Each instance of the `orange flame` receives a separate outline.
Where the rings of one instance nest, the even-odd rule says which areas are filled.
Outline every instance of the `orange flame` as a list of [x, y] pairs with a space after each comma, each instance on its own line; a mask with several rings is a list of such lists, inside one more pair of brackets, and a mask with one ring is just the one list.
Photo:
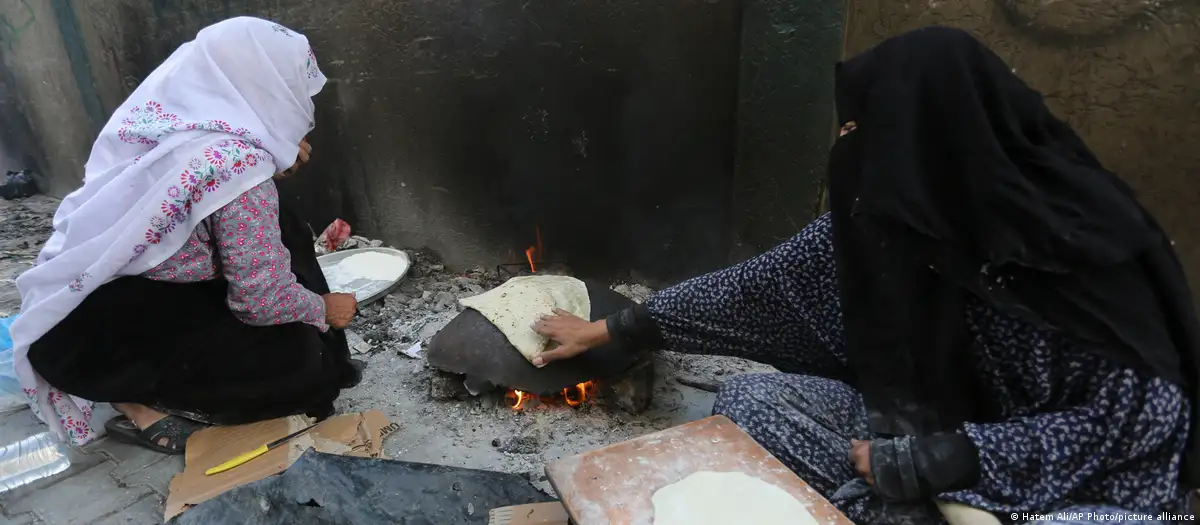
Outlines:
[[525, 392], [517, 390], [509, 390], [505, 396], [505, 401], [508, 406], [514, 410], [520, 410], [526, 402], [532, 396]]
[[585, 403], [595, 395], [596, 384], [593, 380], [562, 389], [561, 398], [557, 395], [549, 396], [540, 396], [519, 390], [511, 389], [507, 391], [504, 398], [505, 404], [514, 410], [521, 410], [539, 401], [547, 403], [564, 403], [571, 407], [577, 407]]
[[536, 273], [535, 254], [536, 247], [531, 246], [526, 249], [525, 253], [531, 269], [531, 272]]
[[580, 406], [590, 398], [592, 382], [581, 383], [563, 390], [563, 394], [565, 401], [569, 406], [574, 407]]
[[540, 232], [540, 225], [535, 224], [536, 241], [536, 245], [528, 247], [525, 251], [526, 256], [532, 272], [537, 273], [536, 263], [542, 259], [543, 253], [543, 244]]

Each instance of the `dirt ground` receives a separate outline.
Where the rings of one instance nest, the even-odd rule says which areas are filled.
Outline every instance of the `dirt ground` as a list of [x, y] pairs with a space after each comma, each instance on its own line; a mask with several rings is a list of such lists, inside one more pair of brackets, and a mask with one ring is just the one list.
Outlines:
[[53, 231], [52, 218], [58, 204], [57, 200], [41, 196], [37, 196], [17, 201], [7, 201], [0, 198], [0, 317], [6, 317], [18, 312], [20, 308], [20, 297], [14, 281], [16, 277], [31, 267], [43, 243]]
[[[461, 310], [458, 299], [486, 291], [504, 280], [493, 271], [479, 269], [455, 272], [438, 263], [435, 255], [416, 250], [407, 250], [414, 262], [409, 274], [391, 296], [366, 307], [350, 329], [351, 350], [368, 364], [361, 385], [344, 392], [336, 405], [341, 413], [378, 408], [403, 427], [385, 445], [386, 452], [395, 459], [526, 474], [538, 488], [551, 492], [542, 470], [546, 462], [708, 416], [715, 394], [678, 382], [716, 384], [733, 375], [771, 369], [738, 359], [659, 352], [655, 357], [656, 379], [652, 404], [647, 411], [634, 415], [596, 399], [576, 409], [563, 405], [536, 405], [516, 411], [504, 405], [498, 392], [460, 401], [432, 400], [429, 381], [434, 372], [421, 357], [413, 358], [403, 353], [423, 345]], [[41, 196], [14, 202], [0, 200], [0, 316], [19, 312], [20, 302], [13, 279], [31, 266], [39, 248], [52, 230], [51, 219], [58, 201]], [[612, 288], [637, 301], [644, 300], [652, 291], [637, 284], [616, 283]]]

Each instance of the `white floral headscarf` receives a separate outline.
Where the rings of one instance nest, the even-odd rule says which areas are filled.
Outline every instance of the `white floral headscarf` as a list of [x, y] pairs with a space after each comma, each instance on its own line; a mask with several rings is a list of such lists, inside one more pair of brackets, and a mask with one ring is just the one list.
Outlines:
[[61, 321], [94, 290], [117, 277], [139, 275], [163, 262], [181, 248], [200, 221], [252, 188], [294, 164], [301, 140], [314, 126], [313, 96], [326, 84], [306, 37], [272, 22], [242, 16], [201, 29], [195, 40], [182, 45], [133, 92], [106, 124], [95, 143], [85, 168], [84, 185], [63, 201], [54, 217], [54, 232], [33, 267], [16, 280], [22, 296], [22, 316], [12, 325], [16, 372], [33, 410], [52, 428], [78, 446], [98, 435], [90, 424], [92, 402], [69, 396], [47, 384], [32, 368], [27, 358], [28, 347]]

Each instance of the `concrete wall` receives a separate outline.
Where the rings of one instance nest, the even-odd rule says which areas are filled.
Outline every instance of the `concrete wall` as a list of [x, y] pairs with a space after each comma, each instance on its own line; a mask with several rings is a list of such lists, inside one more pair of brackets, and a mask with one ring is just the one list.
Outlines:
[[846, 54], [859, 53], [889, 36], [927, 25], [949, 25], [969, 30], [1005, 58], [1023, 79], [1044, 94], [1051, 109], [1071, 123], [1108, 168], [1120, 174], [1138, 191], [1144, 204], [1154, 213], [1172, 237], [1195, 290], [1200, 284], [1200, 168], [1200, 5], [1193, 0], [1061, 0], [1053, 2], [1038, 0], [934, 0], [919, 2], [899, 2], [892, 0], [848, 0]]
[[[242, 13], [272, 19], [308, 34], [331, 83], [319, 97], [314, 163], [306, 175], [282, 189], [305, 208], [317, 230], [337, 216], [347, 218], [356, 230], [402, 246], [432, 248], [456, 266], [520, 261], [539, 224], [549, 259], [565, 259], [582, 274], [625, 273], [644, 281], [673, 280], [724, 266], [735, 244], [754, 252], [792, 234], [810, 218], [821, 169], [830, 101], [829, 66], [841, 52], [841, 5], [799, 9], [774, 0], [589, 1], [467, 0], [104, 0], [10, 0], [0, 3], [0, 53], [9, 75], [1, 78], [0, 117], [13, 130], [0, 137], [0, 144], [37, 164], [46, 190], [60, 196], [77, 186], [92, 137], [111, 112], [162, 59], [204, 25]], [[738, 139], [749, 144], [738, 156]]]
[[793, 236], [815, 217], [833, 127], [833, 65], [841, 57], [844, 11], [841, 2], [799, 2], [792, 0], [751, 0], [744, 3], [742, 30], [737, 139], [737, 176], [734, 193], [735, 237], [732, 254], [734, 259], [741, 259], [761, 252]]

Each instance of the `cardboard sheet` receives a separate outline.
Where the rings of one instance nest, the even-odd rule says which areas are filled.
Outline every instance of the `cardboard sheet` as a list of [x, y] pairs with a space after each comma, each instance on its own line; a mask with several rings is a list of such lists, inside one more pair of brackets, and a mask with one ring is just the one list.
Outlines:
[[309, 447], [326, 453], [360, 457], [385, 458], [382, 448], [384, 438], [398, 430], [400, 425], [390, 422], [379, 410], [336, 416], [326, 420], [311, 431], [247, 463], [225, 472], [207, 477], [204, 471], [234, 457], [311, 425], [311, 419], [302, 415], [237, 426], [208, 428], [196, 432], [189, 438], [185, 455], [185, 470], [172, 479], [165, 507], [165, 520], [169, 520], [190, 507], [205, 501], [236, 487], [286, 471]]

